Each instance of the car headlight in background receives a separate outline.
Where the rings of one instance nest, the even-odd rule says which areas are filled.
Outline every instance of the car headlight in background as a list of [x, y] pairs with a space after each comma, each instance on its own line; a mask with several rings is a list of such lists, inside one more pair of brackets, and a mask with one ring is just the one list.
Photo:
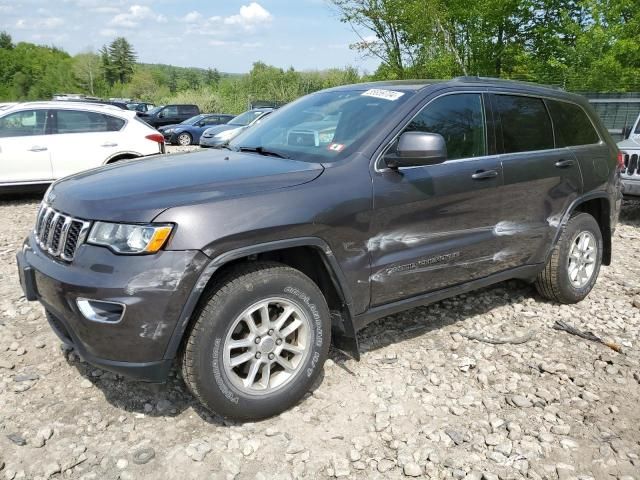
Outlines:
[[135, 225], [103, 222], [96, 222], [93, 226], [87, 240], [90, 244], [107, 247], [117, 253], [126, 254], [134, 254], [155, 253], [163, 246], [171, 233], [173, 226], [168, 224]]
[[222, 141], [232, 139], [236, 132], [235, 128], [234, 130], [227, 130], [216, 135], [215, 134], [215, 139], [224, 140]]
[[170, 129], [172, 128], [163, 130], [163, 133], [169, 133], [169, 134], [174, 132], [174, 129]]

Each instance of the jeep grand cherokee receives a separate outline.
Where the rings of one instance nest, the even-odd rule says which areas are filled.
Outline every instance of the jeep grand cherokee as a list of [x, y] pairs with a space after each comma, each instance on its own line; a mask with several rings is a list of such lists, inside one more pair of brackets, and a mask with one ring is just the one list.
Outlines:
[[[45, 195], [34, 228], [17, 257], [25, 297], [42, 302], [53, 330], [91, 364], [149, 381], [164, 381], [176, 359], [190, 390], [210, 410], [235, 419], [256, 419], [274, 415], [297, 403], [318, 377], [331, 343], [358, 358], [357, 332], [374, 319], [512, 278], [534, 281], [541, 295], [556, 302], [573, 303], [582, 300], [594, 286], [601, 265], [611, 262], [611, 238], [621, 203], [617, 148], [584, 98], [553, 89], [492, 79], [462, 78], [442, 83], [394, 82], [345, 86], [308, 95], [272, 114], [272, 119], [242, 133], [227, 148], [107, 167], [58, 180]], [[295, 133], [320, 117], [336, 123], [309, 141]]]

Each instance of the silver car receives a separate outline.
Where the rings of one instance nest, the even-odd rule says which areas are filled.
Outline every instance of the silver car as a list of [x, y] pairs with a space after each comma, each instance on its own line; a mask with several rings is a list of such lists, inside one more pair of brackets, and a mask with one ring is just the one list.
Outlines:
[[244, 130], [260, 122], [275, 109], [271, 108], [256, 108], [245, 112], [237, 116], [227, 123], [223, 125], [218, 125], [205, 130], [202, 135], [199, 143], [201, 147], [207, 147], [220, 148], [227, 144]]
[[622, 141], [617, 144], [620, 150], [624, 164], [621, 174], [624, 196], [640, 196], [640, 115], [629, 132], [628, 138]]

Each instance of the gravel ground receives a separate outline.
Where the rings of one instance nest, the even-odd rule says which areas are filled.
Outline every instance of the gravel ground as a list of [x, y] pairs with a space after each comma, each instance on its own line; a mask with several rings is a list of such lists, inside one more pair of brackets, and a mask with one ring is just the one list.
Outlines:
[[[362, 359], [359, 363], [333, 351], [320, 384], [299, 406], [273, 419], [258, 423], [230, 424], [208, 414], [191, 397], [176, 372], [165, 386], [135, 383], [87, 365], [72, 351], [65, 351], [47, 325], [41, 307], [22, 298], [13, 256], [32, 226], [39, 198], [33, 196], [0, 200], [0, 430], [0, 479], [28, 478], [137, 479], [179, 478], [184, 479], [395, 478], [414, 477], [437, 479], [640, 479], [640, 356], [638, 350], [640, 330], [640, 261], [633, 246], [640, 238], [640, 204], [626, 204], [614, 243], [614, 265], [602, 269], [597, 286], [587, 300], [576, 306], [561, 306], [542, 300], [531, 286], [514, 281], [379, 320], [361, 333]], [[625, 354], [550, 328], [557, 318], [621, 343]], [[521, 336], [532, 332], [532, 340], [521, 344], [492, 345], [466, 338], [464, 334], [479, 334], [493, 338]]]

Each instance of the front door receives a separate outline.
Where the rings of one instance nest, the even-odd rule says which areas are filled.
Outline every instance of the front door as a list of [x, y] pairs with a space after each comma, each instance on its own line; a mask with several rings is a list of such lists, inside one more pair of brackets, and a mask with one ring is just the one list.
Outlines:
[[578, 161], [570, 148], [556, 147], [553, 125], [545, 101], [541, 98], [511, 94], [494, 94], [492, 99], [498, 130], [498, 149], [503, 153], [500, 157], [503, 165], [505, 202], [498, 231], [508, 267], [545, 262], [549, 246], [554, 240], [564, 213], [582, 191], [582, 179]]
[[[448, 160], [441, 164], [390, 170], [379, 164], [373, 175], [374, 201], [374, 217], [369, 247], [372, 265], [371, 276], [372, 305], [378, 305], [436, 290], [486, 276], [502, 269], [502, 260], [499, 240], [494, 231], [500, 216], [502, 175], [501, 163], [496, 156], [489, 156], [483, 95], [478, 93], [458, 93], [442, 96], [428, 103], [403, 131], [422, 131], [442, 134], [447, 144]], [[391, 143], [388, 152], [395, 147]]]
[[180, 118], [177, 105], [169, 105], [162, 109], [158, 114], [154, 126], [157, 127], [168, 125], [177, 124], [181, 123], [185, 118]]
[[46, 134], [47, 110], [26, 110], [12, 113], [0, 119], [0, 184], [25, 183], [49, 183], [53, 178], [50, 156], [50, 136]]

